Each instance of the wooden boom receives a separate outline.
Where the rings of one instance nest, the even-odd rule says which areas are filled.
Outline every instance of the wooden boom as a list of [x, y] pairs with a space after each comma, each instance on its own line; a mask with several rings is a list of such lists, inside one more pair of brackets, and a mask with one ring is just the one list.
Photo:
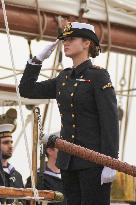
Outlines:
[[[19, 6], [9, 5], [7, 3], [6, 8], [9, 25], [10, 31], [10, 33], [17, 35], [21, 35], [29, 38], [29, 39], [33, 38], [38, 37], [40, 36], [39, 31], [39, 23], [36, 10], [34, 9], [18, 7]], [[135, 55], [136, 53], [136, 43], [135, 39], [136, 33], [136, 28], [128, 26], [121, 25], [117, 23], [111, 23], [111, 41], [112, 43], [110, 49], [112, 51], [119, 52], [127, 54]], [[45, 11], [41, 11], [43, 12], [40, 12], [40, 20], [42, 24], [42, 38], [48, 40], [54, 40], [58, 34], [58, 24], [56, 19], [60, 16], [59, 12], [58, 14]], [[81, 21], [93, 24], [95, 26], [96, 34], [97, 34], [101, 44], [102, 49], [104, 50], [107, 48], [108, 42], [108, 37], [107, 24], [106, 22], [98, 21], [91, 19], [92, 20], [84, 18]], [[5, 32], [5, 28], [2, 10], [1, 6], [0, 8], [0, 32]], [[63, 14], [61, 15], [64, 19], [66, 18], [70, 21], [76, 21], [80, 20], [77, 17], [69, 15]]]
[[[0, 186], [0, 198], [6, 198], [13, 199], [11, 198], [18, 199], [27, 199], [29, 200], [34, 198], [33, 189], [31, 188], [23, 189], [25, 188], [20, 188], [6, 187]], [[62, 194], [59, 192], [57, 192], [49, 190], [38, 190], [38, 192], [39, 200], [56, 201], [63, 201], [64, 197], [63, 199], [63, 194]]]

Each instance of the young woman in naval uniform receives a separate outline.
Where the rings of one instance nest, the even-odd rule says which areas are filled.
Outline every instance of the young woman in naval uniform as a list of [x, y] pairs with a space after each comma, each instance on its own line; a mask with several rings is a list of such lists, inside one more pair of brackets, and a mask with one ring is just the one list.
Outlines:
[[[56, 99], [57, 101], [61, 117], [62, 126], [61, 127], [61, 138], [76, 144], [96, 151], [115, 158], [118, 158], [118, 126], [117, 103], [114, 90], [107, 70], [93, 65], [89, 57], [90, 56], [94, 58], [99, 55], [100, 49], [99, 41], [92, 25], [84, 23], [73, 22], [66, 25], [62, 34], [58, 36], [58, 40], [54, 43], [44, 49], [39, 55], [28, 61], [27, 65], [20, 83], [20, 92], [21, 96], [29, 98]], [[110, 195], [111, 183], [115, 176], [115, 170], [95, 164], [60, 151], [58, 154], [57, 165], [60, 169], [63, 182], [65, 199], [66, 199], [68, 205], [110, 205]], [[62, 40], [64, 45], [64, 51], [66, 56], [71, 58], [73, 62], [73, 67], [64, 69], [56, 78], [40, 82], [37, 82], [38, 76], [40, 72], [43, 60], [49, 57], [59, 40]]]

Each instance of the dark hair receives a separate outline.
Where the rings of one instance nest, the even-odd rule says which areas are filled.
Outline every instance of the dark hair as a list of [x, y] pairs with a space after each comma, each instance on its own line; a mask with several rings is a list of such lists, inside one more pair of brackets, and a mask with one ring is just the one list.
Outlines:
[[94, 58], [99, 55], [99, 54], [101, 51], [101, 50], [100, 46], [96, 46], [96, 45], [92, 40], [89, 47], [88, 53], [90, 57]]
[[97, 46], [95, 43], [96, 42], [91, 41], [88, 39], [84, 39], [83, 37], [83, 41], [84, 41], [88, 40], [90, 41], [90, 45], [88, 51], [88, 57], [90, 57], [94, 58], [99, 55], [99, 54], [101, 51], [100, 45]]

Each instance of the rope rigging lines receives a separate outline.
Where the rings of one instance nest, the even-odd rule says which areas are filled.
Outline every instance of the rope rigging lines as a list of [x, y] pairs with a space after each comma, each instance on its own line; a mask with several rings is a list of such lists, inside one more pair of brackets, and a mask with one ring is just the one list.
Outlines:
[[106, 0], [104, 0], [106, 12], [107, 25], [108, 31], [107, 36], [108, 34], [108, 41], [107, 54], [106, 69], [108, 69], [110, 55], [111, 41], [111, 28], [109, 16], [109, 12], [108, 1]]
[[14, 77], [16, 88], [17, 97], [18, 101], [19, 108], [21, 119], [22, 127], [24, 131], [24, 138], [26, 150], [28, 163], [31, 174], [31, 178], [33, 191], [35, 200], [39, 199], [38, 198], [38, 193], [36, 189], [35, 184], [33, 173], [33, 171], [31, 165], [31, 160], [30, 156], [28, 143], [27, 138], [25, 127], [25, 124], [23, 114], [22, 108], [21, 99], [19, 91], [17, 78], [15, 68], [15, 66], [13, 54], [11, 42], [9, 29], [8, 25], [8, 21], [6, 11], [5, 4], [4, 0], [1, 0], [3, 13], [5, 25], [7, 36], [8, 43], [10, 55], [10, 58], [13, 71]]

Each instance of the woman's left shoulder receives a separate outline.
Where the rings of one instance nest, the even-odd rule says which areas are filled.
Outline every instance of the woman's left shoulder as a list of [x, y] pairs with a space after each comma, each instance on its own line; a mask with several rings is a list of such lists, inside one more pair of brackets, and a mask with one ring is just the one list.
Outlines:
[[106, 71], [108, 70], [104, 68], [99, 66], [93, 65], [92, 66], [92, 67], [87, 70], [87, 74], [89, 77], [93, 77], [93, 78], [98, 80], [98, 81], [103, 78], [106, 79], [104, 78], [108, 79], [106, 78], [110, 79], [110, 76], [108, 71]]
[[99, 86], [103, 88], [103, 87], [107, 85], [113, 87], [111, 81], [109, 73], [110, 72], [106, 71], [108, 70], [102, 67], [93, 65], [93, 70], [92, 68], [93, 75], [93, 79], [95, 83], [94, 84], [99, 87]]
[[93, 65], [92, 69], [93, 67], [93, 72], [94, 72], [96, 79], [98, 76], [98, 78], [103, 76], [104, 77], [108, 78], [106, 77], [108, 77], [109, 79], [110, 75], [107, 69], [104, 68], [99, 66]]

